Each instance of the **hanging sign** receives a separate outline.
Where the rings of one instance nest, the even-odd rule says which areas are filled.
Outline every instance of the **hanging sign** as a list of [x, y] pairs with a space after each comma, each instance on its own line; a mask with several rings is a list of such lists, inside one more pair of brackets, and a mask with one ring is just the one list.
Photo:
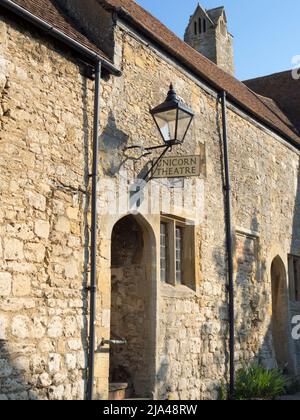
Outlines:
[[205, 154], [202, 156], [198, 155], [188, 156], [180, 156], [166, 157], [162, 158], [158, 165], [154, 170], [153, 174], [153, 178], [170, 178], [193, 177], [198, 177], [201, 175], [205, 175], [206, 171], [205, 166]]

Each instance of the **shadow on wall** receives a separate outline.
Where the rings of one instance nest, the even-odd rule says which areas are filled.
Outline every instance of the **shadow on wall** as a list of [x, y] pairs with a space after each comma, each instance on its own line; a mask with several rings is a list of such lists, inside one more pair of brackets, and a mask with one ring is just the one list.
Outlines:
[[124, 154], [124, 149], [128, 142], [129, 136], [125, 133], [118, 129], [115, 118], [111, 110], [108, 117], [107, 124], [102, 133], [100, 137], [100, 147], [102, 160], [102, 164], [104, 175], [109, 176], [114, 176], [118, 174], [121, 168], [128, 159]]
[[[299, 159], [297, 168], [294, 169], [298, 171], [297, 187], [296, 191], [297, 191], [294, 209], [294, 216], [292, 234], [292, 241], [290, 253], [291, 255], [300, 257], [300, 159]], [[300, 340], [291, 340], [291, 347], [293, 352], [294, 366], [296, 372], [300, 377]], [[294, 316], [300, 316], [300, 302], [290, 301], [290, 322]]]
[[[135, 178], [142, 180], [149, 168], [149, 153], [146, 152], [138, 147], [136, 149], [126, 150], [130, 136], [118, 128], [114, 114], [110, 111], [107, 123], [100, 137], [100, 145], [101, 167], [105, 176], [112, 177], [118, 175], [122, 167], [128, 162], [135, 163], [135, 162], [139, 163], [143, 162], [142, 168]], [[144, 162], [142, 159], [146, 158]]]
[[[266, 321], [271, 316], [267, 314], [271, 309], [271, 284], [266, 282], [267, 271], [266, 262], [262, 254], [258, 238], [245, 235], [234, 235], [235, 287], [235, 302], [236, 336], [238, 343], [238, 348], [236, 352], [236, 358], [237, 366], [241, 366], [246, 365], [253, 361], [259, 362], [274, 368], [274, 354], [272, 338], [272, 324], [265, 325]], [[225, 358], [225, 377], [229, 376], [229, 297], [227, 292], [227, 301], [220, 308], [221, 331], [224, 331], [223, 336], [223, 351]], [[224, 163], [222, 117], [220, 100], [216, 102], [216, 124], [219, 141], [219, 145], [223, 191], [225, 186], [225, 178]], [[214, 254], [215, 262], [219, 277], [226, 279], [227, 285], [227, 257], [218, 249]], [[255, 213], [252, 217], [250, 230], [254, 232], [259, 231], [259, 223]], [[225, 207], [225, 193], [224, 195], [224, 209]]]
[[174, 399], [170, 396], [174, 395], [174, 391], [176, 391], [171, 383], [169, 379], [170, 375], [170, 366], [168, 358], [168, 340], [164, 340], [164, 348], [161, 353], [162, 354], [164, 355], [156, 375], [157, 380], [159, 383], [160, 393], [160, 397], [164, 395], [164, 399]]
[[24, 359], [22, 356], [16, 357], [13, 361], [8, 350], [5, 340], [0, 340], [0, 400], [36, 400], [38, 399], [35, 393], [31, 389], [30, 379], [28, 376], [30, 372], [24, 370]]
[[[271, 325], [265, 325], [268, 318], [268, 310], [271, 304], [270, 298], [271, 290], [268, 283], [266, 283], [266, 264], [262, 257], [258, 239], [251, 236], [236, 234], [234, 243], [235, 279], [235, 328], [236, 346], [235, 353], [236, 369], [248, 365], [252, 362], [258, 362], [270, 367], [274, 367], [274, 356], [272, 340]], [[223, 344], [221, 351], [224, 358], [224, 379], [229, 377], [229, 296], [227, 292], [227, 301], [219, 307], [219, 313], [221, 337]], [[227, 283], [227, 257], [218, 251], [214, 253], [215, 262], [218, 272], [218, 276], [225, 278]], [[252, 231], [258, 231], [258, 224], [256, 216], [253, 216], [251, 227]]]
[[[246, 366], [253, 362], [257, 362], [269, 367], [275, 367], [276, 365], [272, 334], [272, 295], [271, 282], [267, 282], [271, 273], [267, 273], [267, 269], [266, 262], [261, 249], [259, 240], [256, 236], [234, 233], [235, 291], [235, 330], [237, 345], [235, 357], [236, 363], [236, 368]], [[219, 144], [221, 160], [221, 168], [223, 187], [225, 187], [224, 164], [222, 119], [220, 103], [216, 103], [216, 123], [219, 140]], [[225, 320], [227, 315], [227, 333], [225, 336], [229, 337], [229, 315], [228, 311], [229, 297], [227, 293], [227, 300], [226, 305], [220, 308], [220, 318]], [[226, 376], [228, 376], [229, 368], [229, 346], [228, 339], [224, 339], [224, 348], [226, 371]], [[253, 214], [250, 229], [253, 232], [259, 232], [259, 222], [256, 214]], [[222, 262], [223, 256], [216, 252], [215, 257], [216, 266], [222, 267]], [[227, 264], [225, 255], [225, 274], [227, 277]]]
[[[236, 271], [235, 286], [236, 316], [236, 336], [239, 348], [236, 356], [238, 363], [237, 367], [244, 367], [248, 365], [252, 362], [256, 362], [270, 368], [276, 367], [276, 362], [273, 345], [271, 320], [272, 312], [272, 297], [271, 282], [266, 280], [270, 278], [270, 273], [267, 273], [266, 262], [262, 255], [259, 238], [248, 235], [242, 235], [237, 233], [235, 244]], [[259, 231], [259, 225], [255, 214], [252, 219], [250, 231], [255, 232]]]

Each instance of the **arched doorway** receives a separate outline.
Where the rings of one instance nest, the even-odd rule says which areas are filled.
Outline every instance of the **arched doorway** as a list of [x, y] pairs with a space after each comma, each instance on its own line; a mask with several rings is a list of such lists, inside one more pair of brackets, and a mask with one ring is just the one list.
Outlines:
[[130, 215], [118, 221], [113, 229], [111, 247], [111, 339], [126, 339], [126, 345], [111, 344], [110, 349], [110, 389], [116, 389], [121, 386], [127, 386], [126, 398], [152, 398], [154, 390], [155, 366], [155, 279], [152, 267], [155, 256], [155, 243], [154, 236], [144, 219]]
[[289, 351], [288, 306], [288, 297], [286, 273], [284, 264], [281, 258], [278, 255], [273, 261], [271, 267], [272, 297], [272, 332], [274, 348], [278, 367], [284, 371], [288, 371], [289, 367]]

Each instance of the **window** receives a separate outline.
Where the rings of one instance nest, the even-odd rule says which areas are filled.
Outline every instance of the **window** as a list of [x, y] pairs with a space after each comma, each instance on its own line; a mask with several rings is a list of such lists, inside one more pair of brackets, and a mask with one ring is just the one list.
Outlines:
[[195, 20], [194, 25], [194, 32], [196, 36], [197, 34], [197, 23]]
[[206, 19], [203, 19], [203, 32], [205, 33], [207, 29], [207, 24]]
[[202, 21], [200, 17], [199, 19], [199, 31], [200, 35], [202, 32]]
[[161, 282], [169, 284], [174, 286], [179, 285], [183, 285], [195, 290], [195, 229], [194, 225], [185, 223], [186, 221], [168, 216], [163, 216], [160, 225], [160, 270]]
[[160, 267], [161, 281], [165, 283], [166, 283], [167, 279], [167, 257], [168, 253], [167, 240], [167, 224], [165, 223], [161, 223], [160, 232]]
[[289, 258], [289, 280], [290, 296], [290, 300], [293, 301], [300, 302], [300, 257], [290, 255]]

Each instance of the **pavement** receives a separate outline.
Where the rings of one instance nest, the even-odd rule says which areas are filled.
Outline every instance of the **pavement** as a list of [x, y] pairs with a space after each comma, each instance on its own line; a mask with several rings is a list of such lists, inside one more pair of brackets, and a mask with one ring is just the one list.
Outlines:
[[276, 398], [278, 399], [276, 400], [285, 401], [289, 401], [287, 400], [295, 401], [299, 400], [300, 402], [300, 393], [293, 395], [288, 395]]

